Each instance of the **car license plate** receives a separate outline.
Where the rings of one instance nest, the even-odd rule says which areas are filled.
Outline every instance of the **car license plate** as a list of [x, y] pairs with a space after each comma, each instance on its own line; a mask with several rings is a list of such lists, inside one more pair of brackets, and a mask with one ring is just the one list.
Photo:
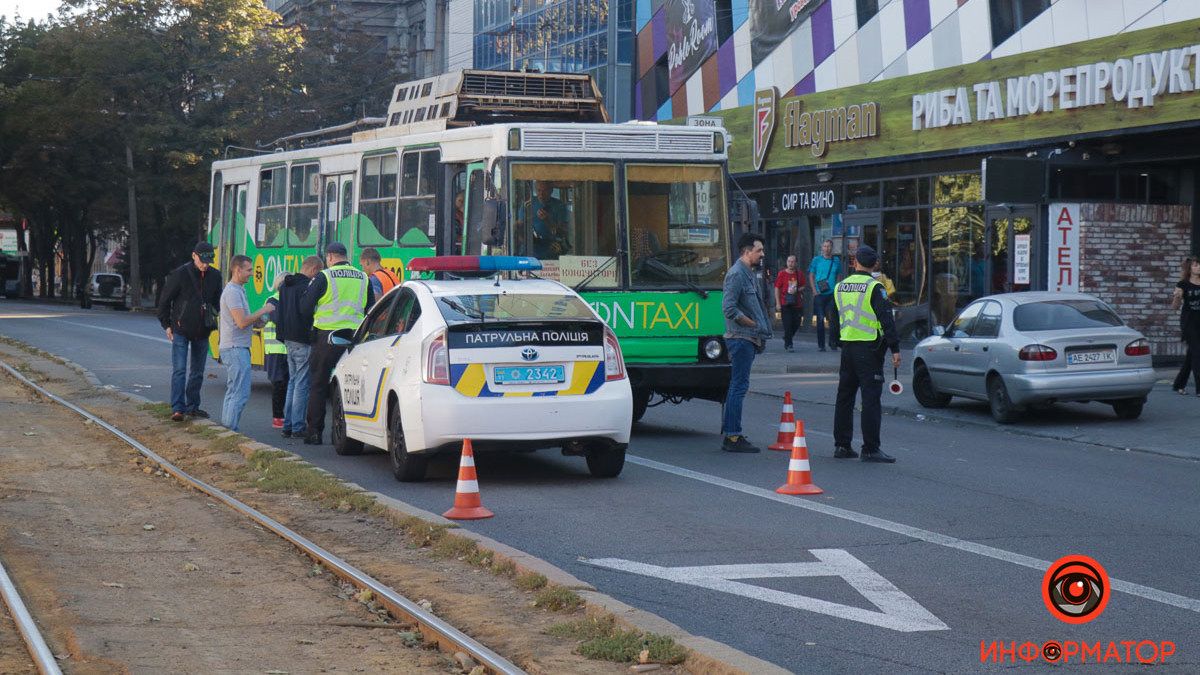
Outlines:
[[1115, 350], [1099, 350], [1097, 351], [1085, 351], [1069, 353], [1067, 356], [1068, 365], [1074, 365], [1115, 362]]
[[494, 382], [499, 385], [541, 384], [552, 383], [561, 383], [565, 381], [565, 366], [560, 365], [552, 366], [497, 366], [494, 371]]

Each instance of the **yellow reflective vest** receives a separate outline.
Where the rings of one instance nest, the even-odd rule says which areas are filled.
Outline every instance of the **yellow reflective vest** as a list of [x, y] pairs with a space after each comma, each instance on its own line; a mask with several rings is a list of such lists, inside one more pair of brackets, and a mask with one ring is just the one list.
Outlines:
[[871, 305], [870, 299], [875, 286], [880, 286], [879, 282], [867, 274], [857, 272], [844, 279], [836, 285], [834, 295], [839, 317], [840, 333], [840, 340], [846, 342], [874, 342], [882, 333], [882, 326]]
[[[265, 354], [286, 354], [286, 348], [282, 341], [277, 339], [276, 330], [276, 325], [272, 320], [267, 320], [264, 325], [262, 331], [263, 349]], [[269, 297], [268, 302], [273, 300], [278, 303], [279, 292], [277, 291]]]
[[365, 316], [364, 307], [368, 298], [369, 283], [367, 275], [343, 261], [321, 271], [326, 278], [326, 290], [318, 301], [314, 311], [314, 327], [320, 330], [331, 331], [346, 328], [356, 328]]

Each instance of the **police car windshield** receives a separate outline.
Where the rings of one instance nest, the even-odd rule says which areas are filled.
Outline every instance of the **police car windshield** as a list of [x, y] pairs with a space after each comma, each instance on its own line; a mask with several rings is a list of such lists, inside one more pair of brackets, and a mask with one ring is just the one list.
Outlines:
[[572, 320], [595, 318], [588, 305], [577, 296], [561, 294], [529, 294], [508, 293], [504, 294], [462, 295], [437, 296], [437, 306], [448, 325], [489, 321]]

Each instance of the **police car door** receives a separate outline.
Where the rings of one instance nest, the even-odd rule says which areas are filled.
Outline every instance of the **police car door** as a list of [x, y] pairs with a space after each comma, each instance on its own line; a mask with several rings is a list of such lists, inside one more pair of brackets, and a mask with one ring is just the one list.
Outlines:
[[353, 346], [340, 360], [337, 369], [338, 384], [341, 393], [348, 436], [372, 444], [377, 444], [379, 439], [379, 422], [383, 406], [379, 400], [383, 382], [389, 376], [392, 357], [389, 348], [392, 341], [387, 330], [397, 294], [393, 293], [376, 303], [357, 330]]

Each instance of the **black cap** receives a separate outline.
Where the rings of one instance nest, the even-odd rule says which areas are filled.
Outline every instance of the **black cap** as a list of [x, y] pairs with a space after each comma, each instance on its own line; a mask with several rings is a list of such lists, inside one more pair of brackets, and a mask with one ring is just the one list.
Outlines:
[[877, 252], [869, 246], [859, 246], [856, 253], [855, 257], [859, 264], [867, 268], [873, 268], [879, 259]]
[[201, 241], [194, 246], [193, 251], [200, 259], [203, 263], [212, 263], [215, 258], [215, 249], [209, 242]]
[[335, 254], [343, 256], [348, 256], [348, 251], [345, 245], [340, 242], [335, 241], [328, 244], [325, 248], [326, 254]]

